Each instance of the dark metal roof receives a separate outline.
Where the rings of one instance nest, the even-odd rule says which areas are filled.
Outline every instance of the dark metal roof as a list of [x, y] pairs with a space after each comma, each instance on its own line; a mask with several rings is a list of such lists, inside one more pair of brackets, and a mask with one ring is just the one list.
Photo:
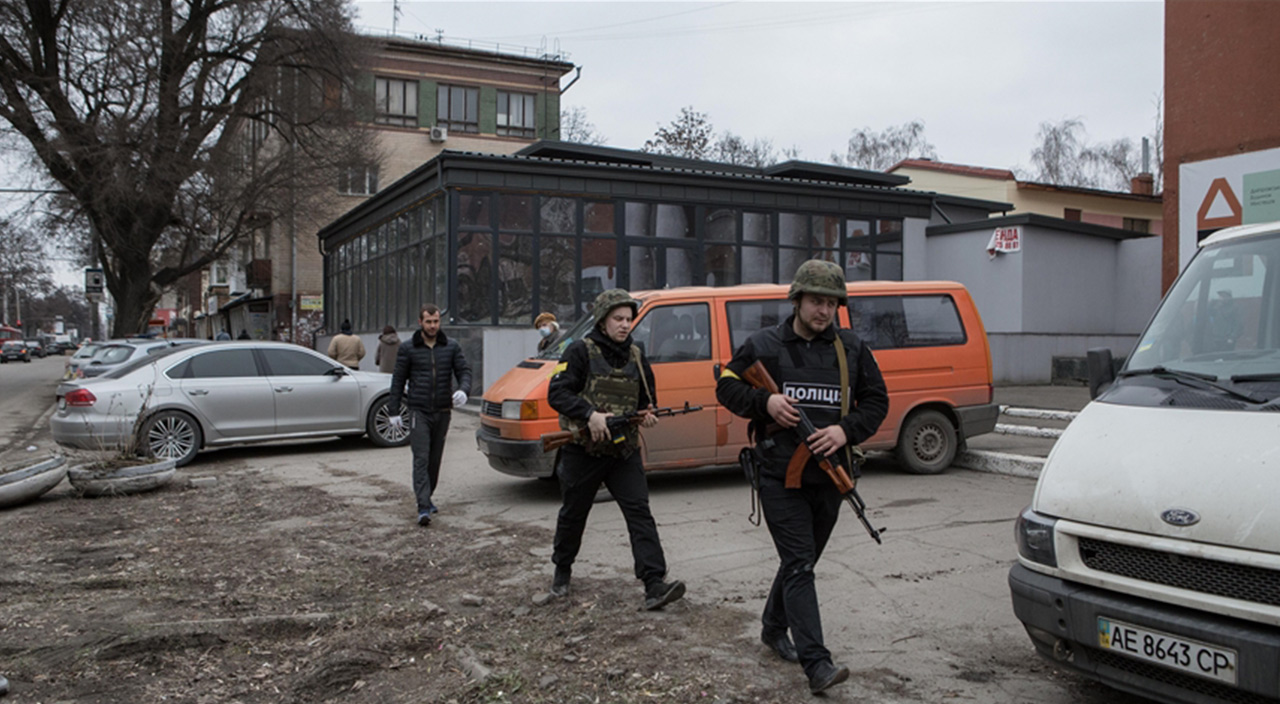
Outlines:
[[929, 226], [925, 229], [927, 236], [970, 232], [1001, 227], [1029, 225], [1077, 234], [1100, 237], [1117, 240], [1125, 240], [1160, 236], [1152, 233], [1142, 233], [1111, 227], [1075, 221], [1033, 213], [1023, 213], [1014, 215], [969, 222]]

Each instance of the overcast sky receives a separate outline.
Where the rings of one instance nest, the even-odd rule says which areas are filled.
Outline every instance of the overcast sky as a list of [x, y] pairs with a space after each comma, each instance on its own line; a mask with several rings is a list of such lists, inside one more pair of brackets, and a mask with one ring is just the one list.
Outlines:
[[[564, 94], [563, 108], [581, 107], [612, 147], [638, 148], [686, 105], [708, 114], [715, 129], [800, 149], [800, 159], [828, 162], [832, 151], [844, 152], [851, 131], [864, 127], [877, 131], [919, 119], [940, 160], [989, 167], [1028, 167], [1040, 123], [1081, 118], [1091, 143], [1152, 135], [1163, 78], [1163, 4], [1159, 2], [477, 2], [402, 1], [397, 31], [473, 41], [491, 50], [493, 43], [565, 52], [583, 77]], [[392, 26], [392, 0], [359, 0], [357, 24], [366, 30], [389, 31]]]

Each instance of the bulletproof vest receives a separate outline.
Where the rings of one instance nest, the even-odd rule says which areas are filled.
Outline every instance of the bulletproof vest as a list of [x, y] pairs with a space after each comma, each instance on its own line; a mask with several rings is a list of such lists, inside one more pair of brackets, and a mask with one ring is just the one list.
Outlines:
[[[592, 339], [583, 339], [588, 351], [589, 365], [588, 377], [580, 397], [595, 406], [598, 411], [614, 413], [615, 417], [637, 409], [642, 371], [639, 364], [639, 350], [633, 345], [627, 362], [622, 368], [613, 368], [605, 359], [597, 344]], [[611, 439], [599, 444], [588, 437], [581, 443], [589, 454], [599, 456], [625, 456], [636, 450], [639, 444], [639, 432], [637, 426], [629, 425], [625, 431], [625, 441], [615, 443]], [[586, 427], [586, 423], [568, 419], [562, 415], [559, 420], [562, 429], [575, 431]]]
[[[810, 343], [779, 344], [770, 354], [775, 354], [777, 372], [775, 380], [783, 394], [796, 398], [810, 420], [819, 428], [838, 422], [841, 417], [841, 402], [840, 373], [836, 357], [836, 344], [823, 340], [816, 340]], [[775, 474], [782, 470], [800, 443], [792, 431], [774, 433], [772, 448], [765, 453], [770, 461], [766, 473]], [[829, 481], [812, 460], [804, 473], [804, 483]]]

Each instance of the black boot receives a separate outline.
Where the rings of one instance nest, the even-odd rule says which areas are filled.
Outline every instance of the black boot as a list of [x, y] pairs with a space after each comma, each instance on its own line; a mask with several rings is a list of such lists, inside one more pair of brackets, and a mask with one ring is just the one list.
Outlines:
[[814, 672], [809, 678], [809, 687], [812, 694], [817, 694], [845, 681], [849, 676], [849, 670], [845, 667], [839, 667], [833, 664], [829, 659], [816, 665]]
[[649, 611], [661, 609], [665, 606], [683, 597], [685, 590], [685, 585], [680, 580], [668, 583], [660, 581], [650, 584], [646, 589], [646, 596], [644, 604], [644, 609]]
[[775, 652], [781, 658], [789, 662], [798, 663], [799, 659], [797, 651], [793, 643], [785, 631], [771, 631], [765, 628], [761, 635], [762, 642]]
[[569, 568], [557, 566], [550, 591], [551, 595], [558, 598], [567, 596], [569, 591], [571, 572]]

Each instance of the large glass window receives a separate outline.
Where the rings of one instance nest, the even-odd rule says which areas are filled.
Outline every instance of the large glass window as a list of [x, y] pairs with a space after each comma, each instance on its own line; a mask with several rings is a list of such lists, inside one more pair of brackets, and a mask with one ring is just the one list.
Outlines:
[[582, 313], [589, 312], [589, 307], [599, 293], [618, 286], [617, 273], [618, 250], [616, 240], [609, 238], [584, 238], [582, 242], [581, 309]]
[[261, 352], [266, 363], [268, 375], [277, 376], [320, 376], [330, 373], [336, 363], [309, 353], [287, 349], [265, 348]]
[[577, 238], [566, 236], [552, 236], [542, 235], [538, 254], [539, 268], [539, 292], [540, 310], [554, 313], [563, 328], [578, 316], [575, 299], [575, 286], [581, 278], [585, 288], [588, 279], [578, 266], [576, 252]]
[[375, 193], [378, 189], [378, 170], [376, 166], [351, 166], [339, 169], [337, 189], [340, 194], [349, 195], [369, 195]]
[[416, 80], [407, 80], [377, 77], [375, 81], [375, 122], [379, 124], [413, 127], [418, 126], [418, 84]]
[[544, 233], [573, 234], [577, 232], [577, 204], [574, 199], [568, 198], [544, 197], [541, 202], [540, 211], [540, 231]]
[[492, 234], [488, 232], [460, 232], [458, 236], [457, 277], [457, 298], [455, 306], [459, 320], [466, 322], [489, 323], [492, 316]]
[[535, 127], [535, 98], [533, 94], [497, 91], [497, 134], [501, 136], [512, 136], [532, 138], [536, 136]]
[[694, 234], [694, 208], [690, 206], [628, 202], [625, 207], [626, 221], [626, 234], [630, 236], [653, 236], [665, 238], [692, 238]]
[[528, 234], [504, 234], [499, 235], [500, 252], [498, 276], [499, 296], [499, 323], [516, 323], [529, 322], [533, 316], [532, 306], [533, 286], [533, 236]]
[[711, 209], [707, 214], [704, 232], [706, 243], [704, 251], [704, 284], [712, 286], [726, 286], [739, 284], [737, 260], [738, 219], [736, 210], [729, 209]]
[[474, 87], [440, 84], [437, 93], [437, 124], [445, 127], [452, 131], [475, 133], [479, 133], [479, 89]]
[[194, 379], [205, 378], [252, 377], [259, 376], [257, 366], [253, 356], [253, 351], [249, 349], [233, 349], [207, 352], [191, 357], [187, 363], [183, 378]]

